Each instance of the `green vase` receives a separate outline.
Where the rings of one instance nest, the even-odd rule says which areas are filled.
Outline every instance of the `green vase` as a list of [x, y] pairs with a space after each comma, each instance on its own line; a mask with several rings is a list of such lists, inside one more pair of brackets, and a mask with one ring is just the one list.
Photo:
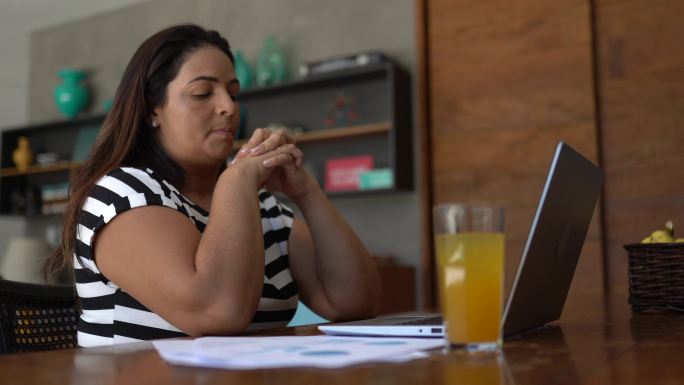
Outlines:
[[57, 73], [63, 80], [62, 84], [57, 85], [54, 90], [55, 102], [58, 108], [63, 114], [69, 118], [73, 118], [77, 116], [88, 103], [89, 95], [88, 89], [82, 81], [86, 76], [86, 72], [81, 70], [71, 69], [62, 69]]
[[265, 41], [264, 46], [260, 49], [256, 66], [256, 81], [259, 86], [264, 86], [280, 82], [287, 79], [287, 67], [283, 53], [276, 43], [274, 38], [272, 36], [268, 36]]
[[252, 72], [248, 63], [242, 54], [241, 50], [236, 50], [234, 56], [235, 63], [234, 64], [236, 76], [240, 83], [240, 88], [244, 90], [250, 88], [252, 81]]

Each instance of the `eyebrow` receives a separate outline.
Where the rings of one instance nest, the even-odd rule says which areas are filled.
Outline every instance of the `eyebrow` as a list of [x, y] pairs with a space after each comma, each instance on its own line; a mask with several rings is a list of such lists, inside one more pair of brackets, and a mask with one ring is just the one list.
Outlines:
[[[200, 80], [209, 81], [215, 83], [220, 83], [220, 81], [217, 77], [211, 76], [202, 75], [196, 77], [189, 82], [188, 81], [188, 85], [196, 81], [202, 81]], [[235, 84], [239, 84], [239, 80], [236, 78], [232, 78], [228, 83], [228, 85]]]

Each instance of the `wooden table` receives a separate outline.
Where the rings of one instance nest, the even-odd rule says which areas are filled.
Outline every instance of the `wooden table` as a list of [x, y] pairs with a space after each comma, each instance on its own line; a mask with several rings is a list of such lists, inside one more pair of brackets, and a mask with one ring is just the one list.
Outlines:
[[[29, 385], [34, 384], [200, 384], [324, 384], [526, 384], [672, 384], [684, 382], [684, 314], [645, 315], [632, 313], [625, 299], [586, 298], [581, 301], [569, 302], [560, 321], [540, 330], [505, 343], [501, 356], [470, 357], [454, 353], [446, 354], [439, 350], [433, 351], [428, 358], [400, 364], [369, 364], [334, 370], [304, 368], [268, 370], [234, 371], [173, 366], [163, 362], [149, 343], [122, 345], [115, 347], [68, 350], [0, 356], [0, 383]], [[307, 335], [318, 334], [314, 326], [272, 330], [261, 335]]]

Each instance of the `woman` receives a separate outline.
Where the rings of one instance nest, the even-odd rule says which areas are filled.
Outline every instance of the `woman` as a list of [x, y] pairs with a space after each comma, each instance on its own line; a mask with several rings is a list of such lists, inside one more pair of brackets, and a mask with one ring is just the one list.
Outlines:
[[[81, 347], [169, 337], [236, 334], [250, 328], [285, 325], [292, 318], [299, 299], [326, 319], [339, 320], [369, 317], [377, 314], [380, 294], [379, 275], [364, 246], [330, 203], [316, 181], [301, 167], [302, 153], [288, 134], [258, 129], [228, 167], [224, 165], [233, 148], [233, 136], [239, 123], [238, 88], [229, 43], [215, 31], [207, 31], [193, 24], [168, 28], [150, 37], [139, 47], [128, 65], [94, 148], [72, 181], [72, 196], [65, 222], [61, 252], [52, 255], [45, 268], [51, 274], [73, 263], [76, 285], [82, 309], [77, 338]], [[277, 201], [267, 190], [285, 193], [303, 213], [304, 220], [294, 217], [291, 210]]]

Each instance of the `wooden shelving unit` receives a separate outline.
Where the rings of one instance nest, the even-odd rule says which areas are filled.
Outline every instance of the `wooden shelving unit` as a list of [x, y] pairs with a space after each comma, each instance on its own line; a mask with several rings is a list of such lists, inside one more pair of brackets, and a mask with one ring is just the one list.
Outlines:
[[4, 168], [0, 169], [0, 177], [7, 177], [29, 175], [35, 174], [57, 172], [62, 171], [73, 170], [81, 164], [77, 162], [61, 162], [56, 164], [42, 166], [40, 165], [32, 165], [26, 170], [21, 171], [16, 168]]
[[[311, 131], [295, 135], [295, 138], [298, 143], [311, 142], [330, 140], [376, 134], [385, 133], [389, 132], [391, 130], [392, 126], [390, 122], [380, 122], [382, 123], [360, 125], [356, 126], [332, 128]], [[245, 140], [234, 141], [234, 148], [238, 149], [248, 142]]]
[[[389, 132], [391, 128], [390, 122], [383, 122], [375, 124], [369, 124], [356, 126], [332, 128], [313, 131], [300, 134], [295, 136], [298, 143], [313, 142], [346, 138], [385, 133]], [[61, 162], [56, 164], [41, 166], [43, 165], [32, 165], [26, 170], [21, 171], [14, 167], [0, 169], [0, 177], [7, 177], [27, 175], [73, 170], [79, 166], [81, 162]], [[234, 141], [234, 148], [238, 149], [248, 141], [246, 140]]]
[[[386, 189], [336, 192], [329, 194], [336, 197], [408, 191], [413, 188], [413, 169], [410, 82], [409, 74], [394, 62], [389, 61], [355, 68], [314, 75], [300, 79], [293, 79], [271, 86], [254, 88], [242, 91], [239, 98], [244, 120], [240, 138], [249, 137], [256, 128], [277, 124], [293, 127], [303, 127], [305, 131], [295, 138], [305, 148], [306, 158], [304, 165], [322, 185], [325, 180], [326, 168], [330, 160], [370, 155], [375, 169], [391, 169], [395, 185]], [[30, 209], [23, 213], [17, 210], [28, 197], [42, 194], [47, 189], [68, 183], [68, 175], [81, 165], [82, 151], [74, 151], [81, 148], [84, 137], [91, 140], [87, 134], [100, 127], [106, 115], [94, 115], [78, 119], [54, 121], [3, 130], [0, 135], [0, 214], [31, 215]], [[59, 155], [60, 163], [46, 166], [33, 165], [21, 172], [13, 166], [12, 153], [22, 135], [28, 138], [34, 154], [52, 152]], [[248, 139], [234, 140], [233, 148], [239, 149]], [[333, 128], [322, 128], [333, 124]]]
[[[390, 122], [382, 122], [380, 123], [346, 127], [342, 127], [318, 130], [304, 133], [295, 136], [298, 143], [330, 140], [385, 133], [391, 130], [391, 126]], [[41, 166], [43, 165], [32, 165], [26, 170], [21, 171], [14, 167], [0, 169], [0, 177], [7, 177], [27, 175], [73, 170], [79, 166], [81, 162], [61, 162], [56, 164]], [[246, 140], [239, 140], [234, 143], [234, 148], [238, 149], [248, 141]]]

